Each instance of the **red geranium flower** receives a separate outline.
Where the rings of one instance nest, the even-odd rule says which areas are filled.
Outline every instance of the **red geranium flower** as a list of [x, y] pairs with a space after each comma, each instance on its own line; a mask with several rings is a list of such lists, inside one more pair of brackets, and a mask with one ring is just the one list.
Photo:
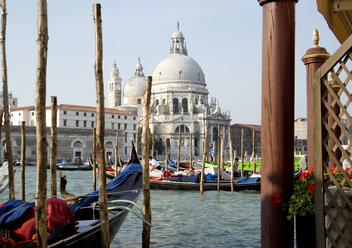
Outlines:
[[310, 173], [308, 172], [303, 172], [300, 176], [300, 178], [308, 178], [310, 175]]
[[313, 183], [308, 186], [308, 190], [310, 194], [315, 192], [315, 184]]
[[272, 202], [273, 207], [277, 207], [281, 204], [283, 203], [283, 199], [280, 194], [277, 193], [273, 195], [270, 198], [271, 204]]
[[310, 172], [314, 171], [314, 167], [313, 166], [309, 168], [309, 172]]

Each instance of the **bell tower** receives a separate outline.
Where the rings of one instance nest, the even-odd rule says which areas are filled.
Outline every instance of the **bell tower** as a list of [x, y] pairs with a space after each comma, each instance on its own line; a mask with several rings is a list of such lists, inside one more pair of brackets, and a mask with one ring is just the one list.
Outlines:
[[110, 76], [108, 80], [108, 106], [109, 108], [113, 108], [117, 107], [121, 105], [121, 83], [122, 79], [119, 76], [119, 71], [116, 65], [116, 61], [114, 61], [114, 64], [112, 70], [111, 68]]

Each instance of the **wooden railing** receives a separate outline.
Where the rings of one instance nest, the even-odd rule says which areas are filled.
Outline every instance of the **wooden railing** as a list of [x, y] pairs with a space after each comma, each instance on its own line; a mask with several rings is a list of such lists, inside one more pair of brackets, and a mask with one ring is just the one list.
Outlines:
[[316, 225], [317, 247], [352, 247], [352, 196], [351, 187], [352, 169], [350, 168], [352, 164], [352, 103], [352, 35], [320, 68], [315, 74], [313, 83], [314, 97], [314, 146], [315, 150], [314, 159], [315, 173], [316, 199]]

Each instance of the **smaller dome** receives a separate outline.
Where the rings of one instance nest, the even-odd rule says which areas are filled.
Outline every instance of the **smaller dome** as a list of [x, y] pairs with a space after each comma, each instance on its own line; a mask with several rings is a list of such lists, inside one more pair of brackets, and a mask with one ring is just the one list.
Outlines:
[[139, 97], [144, 96], [146, 81], [145, 77], [134, 76], [128, 80], [125, 85], [123, 91], [124, 97]]
[[144, 96], [144, 93], [146, 81], [143, 71], [143, 68], [139, 56], [137, 62], [135, 69], [135, 75], [129, 79], [126, 83], [124, 87], [124, 96], [125, 98], [134, 97], [140, 97]]

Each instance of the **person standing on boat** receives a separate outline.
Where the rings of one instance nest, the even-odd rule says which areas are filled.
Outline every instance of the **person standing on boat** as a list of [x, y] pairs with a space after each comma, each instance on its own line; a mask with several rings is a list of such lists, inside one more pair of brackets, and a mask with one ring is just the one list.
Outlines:
[[155, 169], [161, 170], [161, 167], [159, 163], [151, 156], [149, 156], [149, 163], [150, 171], [153, 171]]

